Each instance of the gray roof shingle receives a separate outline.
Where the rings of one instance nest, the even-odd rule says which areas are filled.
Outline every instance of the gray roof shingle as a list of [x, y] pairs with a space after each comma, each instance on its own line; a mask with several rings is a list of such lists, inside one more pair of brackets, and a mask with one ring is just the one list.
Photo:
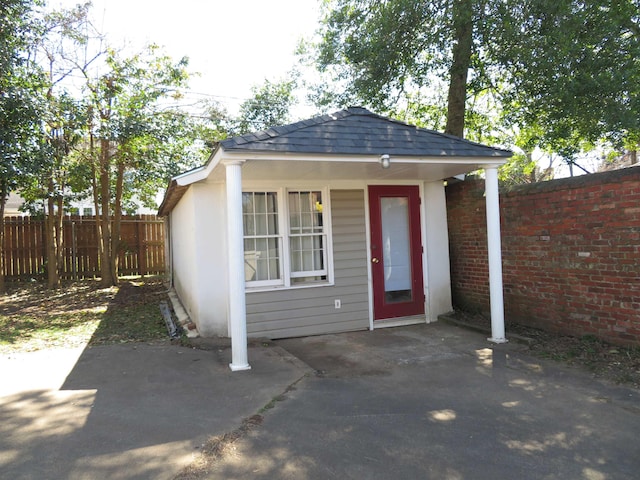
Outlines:
[[431, 157], [508, 157], [512, 155], [511, 151], [490, 147], [434, 131], [413, 126], [400, 121], [378, 115], [360, 107], [351, 107], [329, 115], [324, 115], [288, 125], [270, 128], [265, 131], [253, 133], [227, 139], [220, 144], [225, 151], [243, 151], [324, 154], [336, 154], [375, 155], [386, 154], [400, 156]]

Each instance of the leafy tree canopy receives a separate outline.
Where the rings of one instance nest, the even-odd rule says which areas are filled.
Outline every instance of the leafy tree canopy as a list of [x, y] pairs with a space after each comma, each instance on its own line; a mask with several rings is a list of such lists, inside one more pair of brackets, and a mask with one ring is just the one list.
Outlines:
[[497, 142], [522, 149], [526, 155], [535, 148], [558, 152], [569, 161], [584, 147], [603, 140], [629, 145], [639, 129], [640, 63], [640, 6], [638, 0], [605, 1], [555, 0], [326, 0], [318, 42], [310, 47], [309, 54], [324, 78], [315, 95], [315, 101], [322, 108], [328, 105], [364, 104], [392, 114], [405, 113], [409, 117], [422, 117], [427, 126], [463, 136], [460, 119], [470, 138]]
[[234, 133], [239, 134], [262, 130], [274, 126], [285, 124], [290, 121], [290, 109], [296, 102], [294, 91], [297, 85], [297, 74], [293, 73], [291, 79], [276, 81], [265, 80], [263, 84], [252, 88], [252, 97], [246, 100], [241, 104], [239, 116]]
[[35, 168], [32, 156], [37, 149], [38, 123], [40, 107], [39, 99], [36, 94], [42, 83], [41, 71], [32, 64], [26, 54], [28, 45], [32, 42], [39, 29], [33, 13], [35, 2], [31, 0], [5, 0], [0, 5], [0, 155], [3, 159], [0, 163], [0, 202], [3, 208], [8, 193], [16, 188], [23, 174]]

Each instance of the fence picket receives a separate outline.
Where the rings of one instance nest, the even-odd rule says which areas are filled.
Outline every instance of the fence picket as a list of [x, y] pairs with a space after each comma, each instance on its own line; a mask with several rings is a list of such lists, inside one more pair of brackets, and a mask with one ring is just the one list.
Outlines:
[[[121, 232], [122, 248], [119, 254], [120, 275], [153, 275], [165, 273], [164, 256], [164, 236], [163, 221], [152, 215], [122, 216]], [[5, 240], [5, 278], [12, 279], [31, 277], [42, 277], [46, 275], [46, 234], [43, 219], [16, 216], [4, 218]], [[63, 223], [63, 261], [60, 267], [60, 277], [66, 279], [78, 279], [100, 276], [100, 266], [99, 251], [95, 217], [79, 216], [65, 216]], [[158, 256], [158, 248], [163, 254]]]

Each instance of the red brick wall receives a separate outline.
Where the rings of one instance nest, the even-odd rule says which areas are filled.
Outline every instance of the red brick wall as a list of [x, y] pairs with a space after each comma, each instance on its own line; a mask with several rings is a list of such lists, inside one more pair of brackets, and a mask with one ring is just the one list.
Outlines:
[[[503, 272], [506, 323], [514, 322], [577, 336], [592, 334], [611, 342], [622, 344], [640, 344], [640, 166], [616, 171], [520, 186], [500, 193]], [[448, 185], [447, 193], [453, 299], [455, 307], [470, 310], [489, 311], [484, 181], [477, 180]]]

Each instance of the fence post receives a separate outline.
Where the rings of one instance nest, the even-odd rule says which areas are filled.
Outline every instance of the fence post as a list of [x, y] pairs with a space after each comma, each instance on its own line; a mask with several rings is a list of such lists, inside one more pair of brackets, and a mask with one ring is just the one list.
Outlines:
[[74, 280], [78, 280], [77, 269], [77, 243], [76, 226], [76, 222], [72, 220], [71, 224], [72, 238], [72, 276]]
[[[3, 254], [4, 258], [4, 274], [7, 279], [29, 276], [40, 276], [48, 270], [46, 251], [46, 230], [43, 220], [31, 217], [5, 217], [4, 233], [5, 239]], [[65, 217], [64, 222], [65, 247], [63, 251], [64, 265], [61, 275], [76, 280], [99, 275], [99, 263], [95, 224], [96, 218], [75, 218]], [[137, 274], [144, 277], [164, 269], [164, 264], [158, 264], [163, 255], [157, 253], [157, 249], [163, 250], [164, 242], [164, 230], [157, 228], [159, 221], [150, 214], [127, 220], [136, 224], [132, 229], [129, 237], [132, 250], [131, 261], [135, 262], [136, 251], [138, 258], [137, 265], [132, 264], [128, 270], [130, 274]], [[137, 237], [137, 248], [133, 244], [132, 235]]]
[[[146, 251], [143, 244], [144, 234], [144, 222], [147, 219], [142, 220], [142, 217], [139, 217], [136, 221], [136, 227], [138, 258], [138, 267], [141, 277], [144, 277], [147, 272]], [[141, 226], [142, 228], [142, 235], [141, 232]]]

